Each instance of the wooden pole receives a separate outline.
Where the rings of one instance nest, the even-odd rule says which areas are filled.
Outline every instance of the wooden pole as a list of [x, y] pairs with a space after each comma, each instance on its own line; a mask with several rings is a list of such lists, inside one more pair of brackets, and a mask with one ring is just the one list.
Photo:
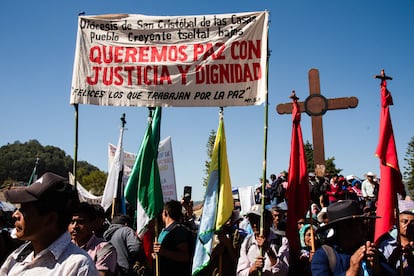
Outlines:
[[313, 226], [313, 222], [312, 209], [312, 203], [310, 206], [310, 221], [311, 237], [311, 253], [314, 253], [315, 251], [315, 238]]
[[[397, 238], [397, 243], [398, 247], [402, 248], [400, 233], [399, 213], [400, 212], [398, 203], [398, 199], [397, 195], [394, 195], [395, 203], [395, 212], [396, 222]], [[403, 260], [403, 253], [401, 253], [399, 257], [400, 264], [399, 271], [400, 275], [402, 276], [404, 275]]]
[[[158, 220], [159, 219], [155, 218], [154, 227], [154, 242], [158, 242]], [[159, 276], [159, 257], [157, 253], [155, 256], [155, 275], [158, 276]]]
[[[270, 52], [268, 48], [267, 51], [266, 74], [265, 97], [264, 120], [264, 142], [263, 157], [264, 155], [263, 164], [262, 186], [261, 189], [262, 197], [261, 201], [262, 211], [260, 219], [260, 235], [264, 237], [264, 226], [265, 220], [264, 216], [265, 212], [265, 205], [264, 201], [265, 191], [267, 168], [267, 149], [268, 127], [268, 75]], [[261, 246], [260, 249], [260, 256], [264, 256], [263, 248]], [[258, 276], [262, 276], [262, 271], [258, 269]]]
[[77, 162], [78, 144], [78, 104], [74, 104], [75, 112], [75, 136], [74, 155], [73, 168], [74, 184], [74, 189], [77, 190]]
[[262, 167], [263, 168], [261, 194], [262, 192], [261, 206], [262, 204], [262, 212], [260, 220], [260, 235], [264, 235], [264, 211], [265, 207], [264, 200], [265, 191], [267, 168], [267, 149], [268, 127], [268, 63], [270, 57], [270, 53], [268, 49], [266, 67], [266, 76], [265, 97], [264, 119], [264, 139], [263, 158], [264, 156]]

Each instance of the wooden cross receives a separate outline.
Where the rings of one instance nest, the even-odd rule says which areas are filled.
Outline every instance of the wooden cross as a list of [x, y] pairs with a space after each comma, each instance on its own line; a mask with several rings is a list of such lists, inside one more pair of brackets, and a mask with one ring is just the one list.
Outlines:
[[[319, 166], [325, 167], [324, 139], [323, 132], [322, 116], [329, 110], [355, 108], [358, 104], [358, 99], [355, 97], [347, 97], [327, 99], [320, 93], [320, 86], [319, 73], [318, 69], [310, 69], [308, 74], [309, 80], [309, 95], [304, 102], [298, 102], [300, 110], [300, 112], [306, 112], [312, 119], [312, 128], [313, 148], [314, 152], [313, 154], [315, 169]], [[276, 109], [279, 114], [292, 114], [292, 103], [285, 103], [283, 104], [279, 104]]]

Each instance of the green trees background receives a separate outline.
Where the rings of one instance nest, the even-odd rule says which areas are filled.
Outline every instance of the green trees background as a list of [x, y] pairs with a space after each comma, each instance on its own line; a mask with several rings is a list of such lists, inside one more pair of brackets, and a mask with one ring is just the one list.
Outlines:
[[[24, 143], [16, 140], [14, 143], [5, 145], [0, 148], [0, 188], [4, 188], [15, 183], [26, 185], [29, 180], [36, 163], [36, 159], [39, 158], [37, 169], [38, 177], [47, 171], [55, 173], [68, 178], [68, 173], [73, 171], [73, 159], [62, 150], [53, 146], [43, 146], [36, 140], [30, 140]], [[102, 194], [106, 182], [107, 174], [85, 161], [78, 161], [77, 179], [87, 189], [96, 194]]]
[[[18, 141], [4, 145], [0, 149], [0, 188], [5, 188], [15, 183], [27, 184], [29, 180], [38, 157], [37, 175], [39, 176], [48, 171], [64, 176], [68, 176], [68, 173], [73, 171], [73, 159], [62, 150], [56, 147], [48, 145], [46, 146], [41, 145], [37, 140], [30, 140], [24, 143]], [[88, 190], [96, 195], [102, 195], [106, 183], [107, 173], [92, 165], [85, 161], [78, 161], [77, 170], [78, 181]], [[405, 165], [402, 171], [403, 175], [403, 179], [409, 195], [414, 194], [414, 138], [413, 136], [407, 146], [406, 153], [404, 157]], [[211, 130], [206, 146], [207, 150], [207, 159], [205, 162], [205, 176], [203, 180], [204, 185], [207, 185], [208, 175], [212, 152], [216, 135], [215, 131]], [[305, 147], [305, 152], [307, 159], [308, 171], [312, 172], [314, 167], [313, 158], [313, 146], [306, 140]], [[333, 174], [339, 174], [343, 170], [336, 167], [334, 156], [326, 159], [326, 173]]]
[[414, 136], [412, 136], [408, 144], [405, 156], [404, 157], [404, 161], [406, 162], [406, 166], [404, 166], [403, 179], [409, 194], [413, 195], [414, 193]]

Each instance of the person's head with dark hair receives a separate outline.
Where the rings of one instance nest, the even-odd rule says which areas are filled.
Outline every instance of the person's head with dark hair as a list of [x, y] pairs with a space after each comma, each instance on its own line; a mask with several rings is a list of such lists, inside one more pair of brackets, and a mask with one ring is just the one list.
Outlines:
[[170, 200], [164, 204], [164, 208], [162, 212], [162, 220], [164, 224], [166, 227], [175, 222], [182, 222], [183, 218], [183, 216], [182, 207], [180, 202], [175, 200]]
[[97, 217], [97, 213], [95, 207], [92, 205], [86, 202], [82, 202], [74, 209], [73, 214], [73, 215], [77, 215], [82, 214], [83, 216], [84, 217], [89, 220], [93, 220]]
[[282, 208], [278, 206], [273, 206], [270, 211], [272, 215], [272, 223], [274, 228], [277, 229], [281, 230], [285, 230], [286, 226], [285, 225], [285, 212]]
[[171, 200], [166, 203], [165, 202], [164, 209], [167, 213], [169, 217], [175, 221], [181, 221], [181, 220], [183, 216], [182, 207], [180, 202], [175, 200]]
[[5, 196], [8, 201], [14, 203], [20, 203], [20, 208], [14, 212], [13, 217], [15, 221], [16, 237], [21, 240], [28, 240], [32, 242], [35, 252], [36, 253], [47, 247], [60, 236], [67, 231], [67, 228], [72, 218], [72, 212], [79, 203], [77, 191], [69, 183], [67, 179], [53, 173], [48, 172], [44, 174], [35, 182], [29, 186], [23, 188], [13, 189], [5, 191]]
[[85, 245], [89, 240], [92, 237], [95, 225], [96, 213], [95, 208], [87, 202], [81, 202], [77, 208], [73, 212], [72, 219], [68, 227], [68, 230], [71, 235], [72, 240], [79, 246]]
[[112, 224], [118, 224], [122, 225], [131, 226], [132, 224], [130, 216], [123, 214], [115, 214], [111, 221]]
[[99, 204], [91, 204], [95, 210], [95, 216], [96, 214], [94, 230], [95, 235], [99, 237], [103, 237], [104, 230], [105, 231], [106, 231], [109, 225], [109, 221], [107, 220], [104, 208]]

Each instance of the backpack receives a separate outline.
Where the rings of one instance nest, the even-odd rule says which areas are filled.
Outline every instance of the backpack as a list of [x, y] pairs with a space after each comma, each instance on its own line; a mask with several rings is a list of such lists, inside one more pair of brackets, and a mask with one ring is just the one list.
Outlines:
[[320, 247], [324, 250], [324, 251], [328, 258], [330, 270], [333, 274], [336, 264], [336, 255], [333, 248], [330, 246], [325, 244]]

